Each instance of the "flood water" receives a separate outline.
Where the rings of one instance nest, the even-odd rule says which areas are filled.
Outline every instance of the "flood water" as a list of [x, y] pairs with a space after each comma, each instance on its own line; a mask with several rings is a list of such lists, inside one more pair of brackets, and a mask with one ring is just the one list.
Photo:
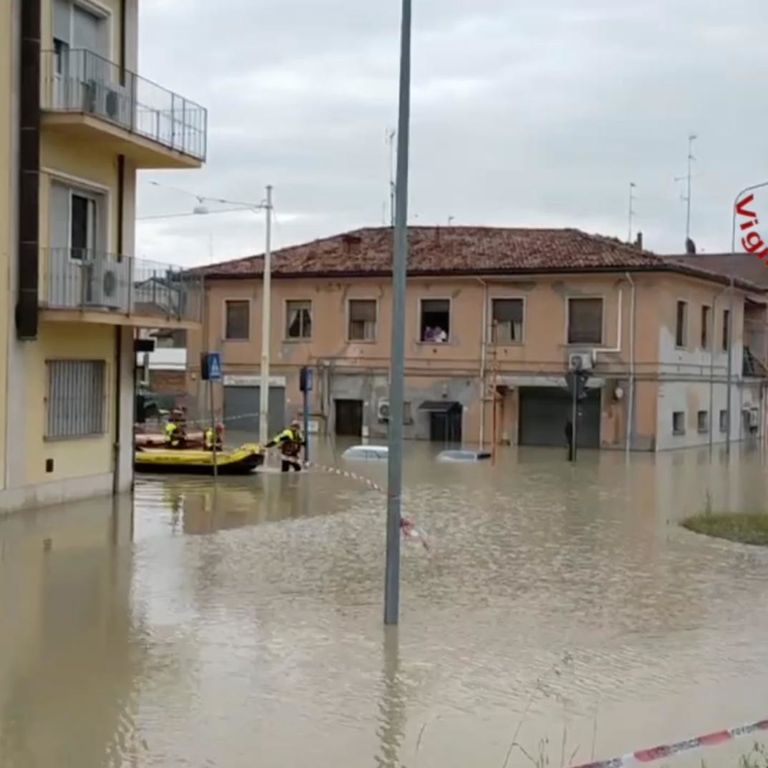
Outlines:
[[[768, 717], [768, 669], [764, 652], [768, 627], [768, 551], [699, 537], [678, 528], [681, 517], [704, 509], [765, 510], [766, 458], [758, 449], [633, 456], [629, 464], [621, 453], [584, 453], [570, 466], [561, 450], [507, 449], [496, 464], [437, 464], [430, 445], [407, 446], [405, 512], [430, 534], [431, 552], [409, 542], [403, 551], [401, 627], [383, 631], [384, 496], [354, 481], [318, 471], [219, 480], [144, 477], [137, 482], [135, 502], [100, 500], [0, 519], [0, 766], [7, 768], [130, 766], [204, 766], [278, 768], [394, 766], [455, 768], [533, 765], [541, 753], [553, 767], [605, 757]], [[750, 740], [666, 763], [676, 765], [736, 765], [736, 756], [753, 745]], [[345, 466], [384, 484], [386, 464], [369, 462]], [[319, 445], [318, 459], [341, 467], [341, 445]]]

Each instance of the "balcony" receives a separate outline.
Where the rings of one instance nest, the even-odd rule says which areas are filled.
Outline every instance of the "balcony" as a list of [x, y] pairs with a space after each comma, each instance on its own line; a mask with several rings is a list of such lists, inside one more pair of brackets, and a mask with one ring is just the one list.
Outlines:
[[76, 321], [154, 328], [197, 328], [202, 320], [203, 280], [178, 267], [133, 258], [98, 252], [66, 248], [44, 249], [41, 267], [41, 307], [47, 320]]
[[66, 132], [68, 136], [77, 135], [89, 143], [103, 143], [130, 158], [141, 168], [198, 168], [205, 159], [207, 146], [207, 112], [204, 108], [129, 71], [88, 50], [43, 51], [41, 63], [42, 79], [41, 105], [43, 112], [43, 125], [50, 129]]

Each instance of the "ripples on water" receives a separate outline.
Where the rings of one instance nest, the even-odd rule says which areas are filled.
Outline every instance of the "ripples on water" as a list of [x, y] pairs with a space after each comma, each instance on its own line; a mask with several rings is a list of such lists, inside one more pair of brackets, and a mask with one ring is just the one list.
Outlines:
[[[0, 525], [0, 765], [4, 766], [374, 766], [501, 766], [518, 725], [520, 743], [533, 754], [545, 736], [552, 764], [561, 763], [563, 733], [567, 732], [567, 755], [589, 758], [597, 720], [597, 754], [607, 755], [767, 716], [767, 673], [761, 658], [767, 629], [768, 552], [697, 537], [677, 528], [678, 519], [705, 508], [764, 509], [764, 458], [753, 450], [726, 456], [694, 452], [634, 457], [628, 466], [620, 453], [584, 454], [574, 467], [558, 451], [508, 450], [497, 464], [437, 464], [428, 445], [407, 448], [405, 511], [429, 532], [432, 553], [410, 545], [403, 549], [403, 611], [400, 632], [381, 631], [385, 499], [348, 480], [317, 472], [221, 480], [215, 492], [206, 479], [143, 478], [137, 484], [134, 516], [129, 503], [96, 501], [9, 518]], [[355, 465], [370, 478], [385, 483], [385, 463]], [[335, 462], [332, 446], [322, 446], [320, 459]], [[509, 765], [528, 764], [517, 751]]]

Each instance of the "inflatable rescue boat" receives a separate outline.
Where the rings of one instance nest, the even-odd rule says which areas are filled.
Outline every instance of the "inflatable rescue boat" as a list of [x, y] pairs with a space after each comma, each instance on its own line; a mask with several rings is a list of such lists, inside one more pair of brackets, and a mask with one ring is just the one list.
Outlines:
[[[214, 475], [214, 452], [200, 449], [138, 448], [135, 452], [134, 465], [136, 472], [162, 472], [174, 474], [195, 474]], [[215, 455], [217, 474], [222, 475], [247, 475], [264, 463], [264, 450], [259, 444], [245, 444], [236, 449], [217, 451]]]

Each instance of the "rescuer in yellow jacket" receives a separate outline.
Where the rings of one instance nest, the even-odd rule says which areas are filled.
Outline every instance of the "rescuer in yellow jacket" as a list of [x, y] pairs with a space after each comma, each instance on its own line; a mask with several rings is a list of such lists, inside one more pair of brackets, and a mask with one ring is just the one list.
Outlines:
[[282, 472], [288, 472], [292, 469], [299, 472], [301, 468], [300, 452], [305, 443], [301, 430], [299, 422], [294, 420], [290, 425], [271, 440], [265, 448], [278, 447], [282, 455]]

